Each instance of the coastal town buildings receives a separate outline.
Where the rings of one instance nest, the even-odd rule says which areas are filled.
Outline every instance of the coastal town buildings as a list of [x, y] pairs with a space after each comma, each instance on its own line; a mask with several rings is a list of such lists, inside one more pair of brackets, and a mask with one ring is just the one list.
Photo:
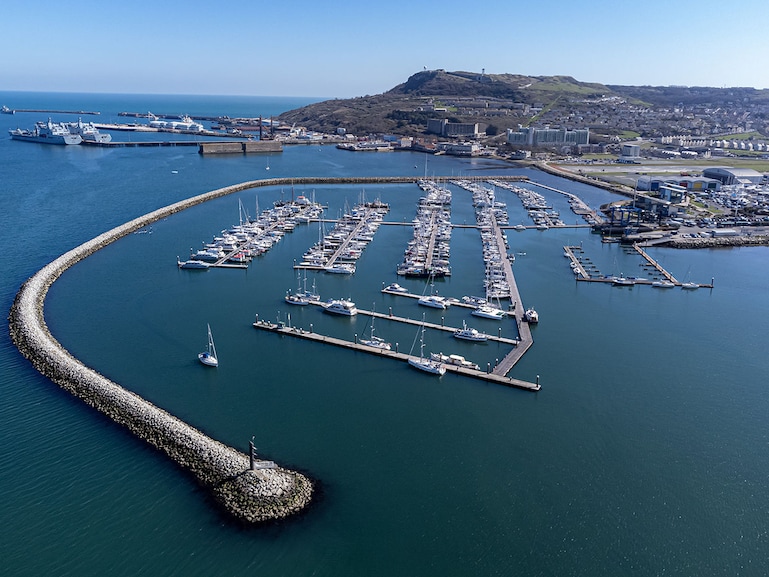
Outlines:
[[545, 147], [571, 145], [571, 146], [588, 144], [590, 139], [590, 132], [589, 128], [570, 130], [566, 128], [551, 128], [548, 125], [543, 128], [532, 128], [519, 125], [518, 130], [507, 129], [507, 143], [513, 145], [539, 147]]

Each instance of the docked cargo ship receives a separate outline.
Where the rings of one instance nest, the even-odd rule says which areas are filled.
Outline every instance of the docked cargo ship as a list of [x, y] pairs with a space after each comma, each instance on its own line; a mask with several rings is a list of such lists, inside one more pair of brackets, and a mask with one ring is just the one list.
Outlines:
[[12, 139], [50, 144], [65, 145], [80, 144], [83, 139], [81, 135], [77, 134], [72, 134], [67, 127], [60, 124], [54, 123], [49, 118], [47, 122], [38, 122], [32, 130], [22, 129], [20, 128], [9, 130]]

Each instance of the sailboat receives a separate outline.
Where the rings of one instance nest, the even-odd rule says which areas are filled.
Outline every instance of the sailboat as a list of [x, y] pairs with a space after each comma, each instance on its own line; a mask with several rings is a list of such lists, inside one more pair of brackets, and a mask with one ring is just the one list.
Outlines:
[[698, 283], [691, 281], [690, 277], [691, 273], [691, 268], [690, 266], [686, 274], [685, 281], [681, 284], [681, 288], [685, 290], [695, 290], [700, 288], [700, 285]]
[[440, 376], [444, 375], [446, 371], [446, 367], [442, 362], [424, 358], [424, 337], [425, 327], [423, 314], [423, 321], [421, 326], [420, 347], [420, 358], [409, 356], [408, 363], [415, 368], [431, 374], [436, 374]]
[[371, 324], [370, 339], [361, 339], [359, 343], [369, 346], [384, 350], [391, 350], [391, 344], [387, 342], [380, 337], [375, 336], [374, 327], [374, 321], [375, 317], [371, 316]]
[[288, 304], [303, 306], [309, 305], [310, 300], [306, 296], [306, 290], [302, 292], [301, 279], [299, 271], [297, 274], [297, 282], [298, 284], [296, 293], [291, 293], [290, 288], [287, 292], [284, 298], [285, 302]]
[[208, 341], [207, 350], [198, 354], [198, 358], [202, 364], [213, 367], [218, 367], [218, 360], [210, 326], [211, 324], [207, 325]]
[[304, 291], [302, 296], [311, 302], [319, 302], [321, 299], [319, 294], [317, 293], [315, 279], [313, 279], [312, 287], [310, 291], [307, 290], [306, 285], [307, 278], [306, 275], [306, 270], [305, 268], [304, 283]]

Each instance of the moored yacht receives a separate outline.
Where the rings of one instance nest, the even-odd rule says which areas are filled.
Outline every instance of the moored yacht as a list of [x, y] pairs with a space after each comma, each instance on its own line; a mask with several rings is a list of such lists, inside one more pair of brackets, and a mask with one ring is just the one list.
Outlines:
[[289, 288], [284, 298], [285, 302], [292, 305], [305, 306], [310, 303], [309, 299], [303, 295], [295, 293], [292, 293]]
[[358, 313], [355, 303], [347, 299], [329, 300], [324, 306], [324, 312], [346, 316], [353, 316]]
[[435, 295], [427, 295], [419, 298], [418, 300], [418, 304], [434, 308], [445, 309], [450, 306], [450, 302], [443, 297]]
[[507, 313], [501, 309], [493, 306], [487, 303], [481, 305], [477, 308], [472, 311], [471, 314], [478, 317], [499, 320], [505, 317]]
[[361, 339], [360, 342], [361, 344], [387, 351], [391, 350], [391, 344], [380, 337], [374, 335], [374, 317], [372, 317], [371, 324], [371, 331], [369, 339]]
[[397, 283], [391, 283], [391, 284], [384, 288], [383, 291], [387, 292], [400, 293], [408, 293], [409, 291], [408, 289], [402, 286]]
[[325, 267], [324, 268], [325, 273], [345, 274], [354, 274], [356, 269], [355, 265], [351, 263], [336, 263], [331, 266]]
[[538, 319], [539, 320], [537, 311], [532, 308], [530, 308], [525, 311], [524, 316], [524, 320], [529, 323], [538, 323]]
[[481, 332], [474, 328], [468, 328], [465, 322], [463, 320], [463, 328], [456, 330], [453, 334], [454, 337], [459, 339], [472, 341], [479, 342], [486, 342], [489, 336]]
[[479, 365], [467, 360], [463, 356], [454, 354], [449, 355], [445, 355], [441, 353], [431, 353], [430, 360], [444, 363], [471, 369], [478, 370], [480, 369]]
[[182, 269], [188, 269], [207, 270], [210, 266], [210, 264], [201, 260], [190, 259], [186, 261], [180, 261], [177, 255], [177, 266]]
[[430, 359], [424, 357], [424, 335], [425, 329], [424, 320], [421, 327], [420, 348], [420, 358], [409, 356], [408, 361], [409, 365], [417, 369], [431, 374], [435, 374], [441, 376], [445, 374], [446, 368], [442, 362]]

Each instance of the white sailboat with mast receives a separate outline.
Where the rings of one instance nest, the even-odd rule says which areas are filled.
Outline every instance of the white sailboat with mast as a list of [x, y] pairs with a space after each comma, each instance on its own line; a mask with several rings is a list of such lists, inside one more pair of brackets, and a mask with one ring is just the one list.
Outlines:
[[446, 368], [442, 362], [429, 359], [424, 357], [424, 333], [425, 331], [424, 316], [423, 314], [423, 321], [421, 325], [420, 348], [420, 354], [419, 358], [409, 356], [408, 362], [412, 367], [431, 374], [435, 374], [441, 376], [445, 374]]
[[[375, 336], [374, 321], [375, 318], [372, 314], [371, 320], [370, 339], [361, 339], [360, 342], [361, 344], [380, 349], [385, 350], [391, 350], [391, 343], [386, 342], [382, 337]], [[372, 307], [372, 311], [375, 309]]]
[[208, 323], [207, 328], [208, 343], [206, 351], [199, 353], [198, 357], [201, 363], [207, 366], [216, 367], [218, 366], [218, 359], [210, 326]]

